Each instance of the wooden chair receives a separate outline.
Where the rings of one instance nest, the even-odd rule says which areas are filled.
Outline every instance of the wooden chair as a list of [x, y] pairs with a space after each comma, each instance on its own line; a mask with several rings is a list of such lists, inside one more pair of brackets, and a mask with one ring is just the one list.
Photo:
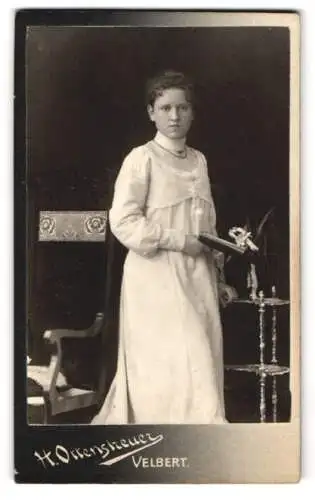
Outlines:
[[73, 386], [62, 372], [62, 366], [64, 354], [64, 347], [67, 340], [77, 343], [87, 340], [91, 341], [96, 338], [100, 341], [98, 345], [100, 349], [105, 349], [110, 323], [106, 314], [108, 308], [111, 284], [110, 280], [113, 255], [113, 237], [107, 229], [108, 216], [107, 211], [79, 212], [62, 212], [47, 211], [40, 212], [39, 229], [39, 242], [47, 242], [51, 243], [62, 242], [75, 242], [79, 245], [85, 242], [97, 242], [101, 244], [108, 244], [105, 273], [106, 277], [104, 310], [96, 312], [95, 319], [92, 325], [84, 329], [71, 329], [67, 328], [47, 329], [44, 333], [44, 341], [49, 343], [55, 347], [55, 351], [51, 356], [49, 366], [27, 365], [27, 378], [29, 383], [34, 383], [38, 390], [28, 395], [28, 407], [29, 423], [32, 423], [32, 417], [37, 410], [40, 416], [35, 423], [48, 424], [55, 421], [56, 417], [66, 413], [93, 407], [97, 408], [102, 402], [107, 377], [105, 365], [101, 363], [102, 368], [95, 388]]

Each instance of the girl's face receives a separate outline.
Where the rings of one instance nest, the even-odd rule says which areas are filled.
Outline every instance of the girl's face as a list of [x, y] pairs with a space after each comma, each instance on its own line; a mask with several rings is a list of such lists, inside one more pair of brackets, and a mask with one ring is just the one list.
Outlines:
[[157, 130], [170, 139], [181, 139], [185, 137], [190, 128], [193, 117], [193, 112], [191, 104], [187, 101], [185, 92], [183, 89], [171, 88], [163, 91], [161, 95], [157, 97], [152, 107], [150, 104], [148, 110], [150, 120], [155, 123]]

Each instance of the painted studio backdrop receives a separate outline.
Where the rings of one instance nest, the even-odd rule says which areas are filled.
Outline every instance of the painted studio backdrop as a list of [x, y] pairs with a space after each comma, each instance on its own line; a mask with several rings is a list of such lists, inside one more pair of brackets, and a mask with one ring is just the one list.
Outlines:
[[[278, 298], [289, 299], [289, 31], [285, 28], [254, 27], [159, 28], [34, 27], [28, 30], [26, 49], [26, 71], [28, 190], [28, 353], [34, 364], [49, 364], [50, 348], [42, 337], [45, 330], [55, 328], [85, 328], [93, 322], [97, 311], [103, 311], [110, 319], [111, 327], [101, 353], [98, 345], [91, 343], [83, 349], [78, 342], [72, 342], [65, 351], [63, 370], [70, 384], [97, 384], [101, 367], [105, 367], [105, 394], [115, 370], [120, 284], [125, 249], [115, 240], [110, 300], [104, 312], [107, 252], [97, 243], [42, 243], [38, 237], [39, 212], [45, 210], [61, 211], [109, 210], [112, 199], [113, 184], [122, 161], [130, 149], [152, 138], [154, 130], [147, 116], [145, 104], [145, 83], [147, 78], [164, 69], [175, 69], [189, 74], [195, 82], [197, 99], [195, 118], [188, 142], [207, 156], [217, 214], [219, 235], [226, 237], [229, 227], [249, 224], [253, 234], [264, 215], [272, 209], [261, 243], [263, 250], [258, 272], [259, 286], [269, 298], [274, 285]], [[259, 336], [256, 309], [235, 303], [222, 312], [224, 335], [225, 365], [259, 363]], [[227, 416], [233, 422], [254, 422], [259, 420], [259, 388], [256, 376], [248, 373], [227, 371], [225, 381]], [[289, 366], [290, 348], [288, 310], [282, 307], [277, 316], [277, 358], [280, 365]], [[247, 267], [233, 257], [226, 265], [227, 282], [237, 289], [240, 297], [247, 297]], [[287, 421], [290, 417], [289, 376], [285, 374], [278, 382], [279, 420]], [[271, 357], [271, 333], [266, 334], [266, 355]], [[267, 318], [266, 327], [269, 333], [271, 326]]]

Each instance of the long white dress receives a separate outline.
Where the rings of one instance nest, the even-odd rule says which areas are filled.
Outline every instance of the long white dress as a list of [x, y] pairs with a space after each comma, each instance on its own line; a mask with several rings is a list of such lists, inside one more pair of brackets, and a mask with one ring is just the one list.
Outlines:
[[185, 234], [206, 231], [216, 235], [216, 216], [210, 188], [206, 161], [202, 153], [189, 147], [186, 159], [179, 159], [161, 149], [153, 140], [132, 150], [125, 159], [115, 184], [114, 200], [109, 217], [112, 232], [129, 251], [125, 260], [121, 293], [119, 339], [117, 371], [103, 405], [91, 424], [202, 424], [225, 423], [223, 387], [223, 363], [221, 322], [219, 313], [217, 288], [218, 276], [214, 253], [206, 252], [194, 258], [182, 252]]

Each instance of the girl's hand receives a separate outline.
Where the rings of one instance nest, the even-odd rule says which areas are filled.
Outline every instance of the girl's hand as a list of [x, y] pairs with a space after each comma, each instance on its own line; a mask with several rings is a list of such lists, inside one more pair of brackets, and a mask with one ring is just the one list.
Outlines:
[[198, 239], [195, 235], [187, 234], [189, 235], [185, 235], [185, 244], [183, 250], [183, 252], [187, 254], [192, 257], [195, 257], [204, 252], [206, 248]]
[[218, 286], [219, 296], [219, 300], [222, 307], [225, 307], [234, 300], [237, 299], [238, 295], [236, 290], [232, 287], [224, 283], [219, 283]]

